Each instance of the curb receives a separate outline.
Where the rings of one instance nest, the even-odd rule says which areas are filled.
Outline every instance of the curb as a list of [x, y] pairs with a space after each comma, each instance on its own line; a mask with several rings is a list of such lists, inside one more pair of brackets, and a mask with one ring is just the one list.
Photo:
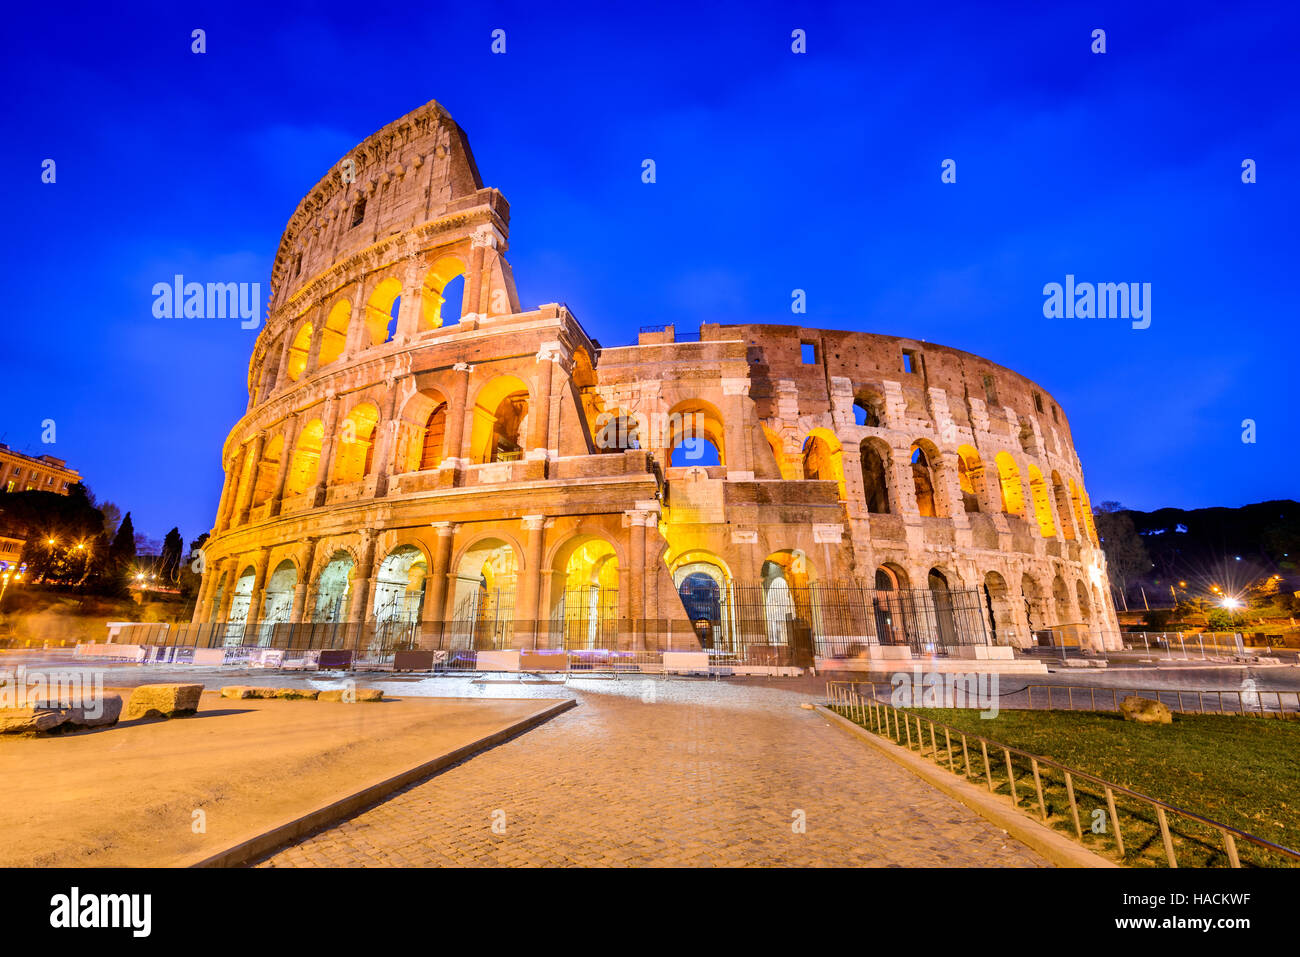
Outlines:
[[904, 748], [883, 739], [818, 703], [815, 710], [844, 730], [855, 735], [893, 761], [1003, 830], [1057, 867], [1120, 868], [1117, 864], [1079, 845], [1067, 837], [1032, 819], [976, 786], [931, 763]]
[[577, 699], [566, 699], [547, 706], [491, 734], [404, 771], [371, 784], [349, 795], [282, 823], [186, 866], [196, 868], [214, 868], [237, 867], [317, 830], [333, 825], [386, 798], [403, 788], [532, 728], [575, 706]]

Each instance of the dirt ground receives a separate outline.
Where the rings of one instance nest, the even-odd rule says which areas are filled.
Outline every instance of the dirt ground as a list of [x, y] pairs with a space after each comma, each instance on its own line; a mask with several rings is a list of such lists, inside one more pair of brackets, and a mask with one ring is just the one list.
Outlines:
[[0, 738], [0, 774], [5, 798], [0, 803], [0, 866], [184, 866], [281, 823], [504, 728], [550, 704], [539, 700], [420, 698], [357, 704], [295, 700], [230, 700], [205, 691], [197, 716], [178, 719], [124, 722], [115, 727], [54, 736]]

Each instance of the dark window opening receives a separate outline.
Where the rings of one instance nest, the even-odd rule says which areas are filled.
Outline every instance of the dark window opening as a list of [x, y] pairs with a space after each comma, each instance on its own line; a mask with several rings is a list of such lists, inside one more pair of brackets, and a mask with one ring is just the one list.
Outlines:
[[995, 379], [992, 375], [985, 375], [983, 378], [983, 385], [986, 397], [986, 403], [990, 406], [996, 406], [998, 403], [998, 398]]
[[361, 198], [354, 207], [351, 223], [351, 227], [355, 227], [363, 222], [366, 208], [366, 198]]
[[801, 343], [801, 360], [803, 364], [817, 364], [817, 348], [815, 343], [807, 342]]

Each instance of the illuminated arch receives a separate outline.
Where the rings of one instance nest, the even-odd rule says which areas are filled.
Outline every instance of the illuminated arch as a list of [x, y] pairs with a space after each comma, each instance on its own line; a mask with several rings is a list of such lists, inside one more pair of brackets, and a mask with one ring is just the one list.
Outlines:
[[1051, 509], [1049, 489], [1037, 465], [1029, 464], [1028, 473], [1031, 496], [1035, 517], [1042, 537], [1047, 538], [1055, 537], [1056, 532]]
[[303, 322], [290, 345], [286, 373], [291, 380], [296, 381], [300, 378], [306, 368], [314, 330], [311, 322]]
[[471, 434], [471, 462], [478, 463], [507, 461], [521, 458], [526, 444], [531, 405], [528, 385], [521, 379], [512, 375], [499, 375], [487, 381], [479, 390], [474, 401]]
[[337, 360], [343, 353], [346, 346], [348, 329], [351, 315], [351, 304], [347, 299], [341, 299], [332, 305], [322, 330], [317, 366], [323, 367]]
[[445, 447], [445, 435], [449, 405], [442, 393], [432, 388], [419, 390], [407, 401], [399, 418], [400, 429], [397, 453], [394, 458], [400, 472], [424, 471], [437, 468], [447, 453]]
[[369, 340], [371, 345], [381, 345], [391, 339], [390, 331], [394, 325], [394, 313], [399, 304], [402, 292], [402, 282], [394, 277], [387, 277], [378, 283], [365, 305], [364, 320]]
[[1066, 541], [1075, 539], [1076, 533], [1069, 496], [1058, 472], [1051, 471], [1051, 480], [1053, 495], [1056, 506], [1056, 512], [1059, 519], [1063, 536]]
[[915, 501], [920, 515], [924, 517], [939, 517], [945, 514], [942, 503], [942, 497], [938, 489], [937, 474], [939, 455], [937, 448], [925, 440], [917, 440], [911, 447], [909, 455]]
[[265, 504], [274, 494], [284, 447], [284, 438], [282, 432], [264, 444], [261, 460], [258, 462], [251, 503], [255, 507]]
[[369, 402], [362, 402], [353, 408], [341, 422], [335, 442], [334, 460], [330, 484], [341, 485], [359, 481], [369, 475], [373, 464], [374, 439], [379, 413], [376, 406]]
[[1018, 466], [1010, 454], [1004, 451], [997, 454], [995, 461], [998, 470], [1001, 494], [1001, 510], [1005, 513], [1025, 517], [1025, 507], [1023, 489]]
[[981, 501], [985, 493], [985, 469], [978, 451], [972, 446], [967, 444], [959, 447], [957, 451], [958, 459], [958, 474], [964, 509], [968, 513], [977, 513], [981, 511]]
[[[708, 402], [698, 399], [686, 399], [677, 403], [669, 410], [666, 452], [670, 465], [692, 465], [701, 460], [708, 461], [703, 447], [706, 442], [715, 450], [719, 465], [726, 465], [725, 430], [721, 414]], [[682, 455], [675, 458], [674, 454], [680, 447]]]
[[303, 494], [317, 481], [323, 436], [323, 422], [318, 418], [307, 423], [299, 433], [289, 465], [289, 471], [286, 481], [285, 496], [293, 496]]
[[419, 329], [425, 331], [456, 323], [460, 320], [463, 310], [463, 302], [456, 304], [449, 310], [443, 310], [449, 300], [449, 287], [457, 278], [463, 281], [457, 285], [462, 287], [466, 269], [465, 263], [456, 256], [448, 255], [439, 258], [426, 273], [422, 282], [420, 292], [421, 299]]
[[804, 442], [802, 452], [804, 478], [808, 480], [828, 480], [836, 483], [840, 500], [844, 500], [846, 496], [842, 461], [843, 457], [842, 446], [834, 434], [823, 428], [812, 429]]

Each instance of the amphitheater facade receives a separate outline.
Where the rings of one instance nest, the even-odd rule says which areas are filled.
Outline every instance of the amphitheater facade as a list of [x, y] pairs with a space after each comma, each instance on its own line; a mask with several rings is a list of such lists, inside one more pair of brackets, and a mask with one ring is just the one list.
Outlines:
[[249, 405], [221, 451], [226, 481], [210, 538], [195, 621], [247, 630], [392, 626], [412, 647], [447, 647], [771, 648], [811, 639], [821, 654], [853, 654], [883, 644], [941, 653], [962, 645], [1027, 646], [1046, 629], [1096, 647], [1114, 647], [1119, 634], [1080, 465], [1064, 413], [1043, 387], [977, 356], [929, 343], [870, 334], [778, 325], [703, 325], [697, 330], [642, 328], [635, 344], [602, 346], [562, 303], [522, 308], [508, 262], [509, 206], [501, 193], [482, 184], [465, 135], [438, 103], [429, 103], [366, 138], [304, 197], [284, 232], [273, 268], [269, 312], [248, 368]]

